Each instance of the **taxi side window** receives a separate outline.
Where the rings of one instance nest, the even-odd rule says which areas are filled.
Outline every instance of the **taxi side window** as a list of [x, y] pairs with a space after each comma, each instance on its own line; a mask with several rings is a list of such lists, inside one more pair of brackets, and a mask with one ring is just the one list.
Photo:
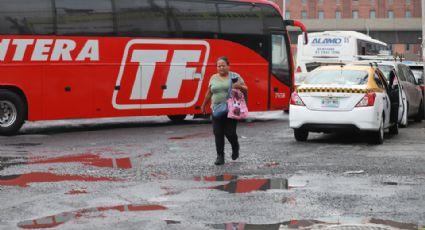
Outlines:
[[378, 87], [382, 89], [386, 89], [386, 88], [382, 80], [378, 74], [376, 73], [375, 72], [374, 79], [376, 83], [377, 83]]

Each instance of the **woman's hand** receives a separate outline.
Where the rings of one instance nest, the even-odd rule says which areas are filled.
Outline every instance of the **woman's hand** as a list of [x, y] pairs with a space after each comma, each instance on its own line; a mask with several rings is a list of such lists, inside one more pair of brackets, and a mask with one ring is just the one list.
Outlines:
[[203, 114], [206, 115], [206, 105], [202, 105], [201, 108]]
[[242, 84], [241, 84], [238, 82], [234, 83], [233, 82], [232, 88], [237, 89], [242, 89]]
[[235, 83], [232, 85], [232, 88], [242, 90], [240, 91], [247, 92], [248, 89], [246, 85], [245, 84], [241, 84], [239, 81]]

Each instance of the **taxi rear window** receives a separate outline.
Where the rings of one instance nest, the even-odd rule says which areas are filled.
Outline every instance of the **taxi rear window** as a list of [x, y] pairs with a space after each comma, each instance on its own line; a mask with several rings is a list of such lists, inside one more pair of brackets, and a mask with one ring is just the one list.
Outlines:
[[321, 70], [317, 71], [313, 71], [310, 76], [309, 76], [304, 80], [304, 84], [323, 85], [323, 84], [330, 85], [349, 85], [347, 86], [356, 85], [366, 85], [368, 80], [368, 75], [369, 75], [367, 71], [357, 70]]

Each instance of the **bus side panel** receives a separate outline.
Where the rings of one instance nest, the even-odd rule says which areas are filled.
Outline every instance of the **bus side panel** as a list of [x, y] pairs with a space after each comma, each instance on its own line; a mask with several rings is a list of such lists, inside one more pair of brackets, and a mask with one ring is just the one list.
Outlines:
[[15, 87], [21, 90], [24, 94], [27, 100], [28, 106], [28, 120], [38, 120], [42, 119], [42, 113], [41, 109], [42, 101], [42, 82], [43, 76], [45, 71], [43, 66], [33, 65], [26, 65], [0, 64], [0, 86]]
[[92, 117], [93, 111], [94, 96], [93, 93], [93, 73], [95, 73], [96, 68], [84, 68], [84, 66], [76, 65], [60, 66], [62, 65], [53, 65], [48, 67], [44, 78], [43, 93], [44, 102], [43, 105], [43, 112], [45, 119], [72, 118], [81, 118]]
[[[159, 39], [72, 37], [33, 36], [29, 37], [15, 36], [7, 36], [10, 41], [5, 59], [0, 62], [1, 85], [7, 84], [20, 86], [29, 101], [29, 120], [44, 120], [74, 118], [114, 117], [123, 116], [197, 114], [201, 113], [200, 108], [207, 90], [210, 77], [217, 72], [216, 61], [218, 57], [226, 56], [230, 59], [231, 70], [240, 74], [249, 88], [248, 103], [250, 111], [268, 111], [269, 62], [249, 48], [233, 42], [221, 40]], [[21, 45], [22, 54], [17, 54], [15, 43], [25, 44], [30, 39], [29, 45]], [[19, 61], [19, 55], [23, 55], [23, 59]]]
[[[167, 115], [190, 114], [200, 114], [203, 100], [208, 88], [208, 84], [212, 75], [217, 73], [216, 62], [218, 57], [227, 56], [231, 63], [231, 70], [240, 74], [249, 87], [248, 102], [250, 111], [262, 111], [267, 110], [268, 63], [260, 55], [249, 49], [236, 43], [223, 40], [195, 40], [207, 42], [209, 52], [204, 52], [204, 47], [190, 44], [178, 45], [168, 44], [164, 45], [140, 44], [134, 50], [141, 51], [145, 49], [161, 51], [166, 51], [167, 56], [162, 58], [158, 55], [157, 59], [162, 61], [156, 63], [152, 75], [149, 75], [150, 80], [136, 83], [138, 66], [128, 61], [134, 52], [130, 47], [127, 52], [128, 56], [122, 65], [122, 77], [116, 85], [120, 85], [120, 90], [116, 92], [116, 101], [118, 105], [113, 108], [104, 110], [106, 116], [117, 116], [130, 115], [137, 108], [141, 109], [140, 115]], [[182, 52], [187, 51], [194, 52], [200, 50], [199, 58], [190, 58], [194, 60], [185, 63], [173, 63], [174, 58]], [[177, 40], [171, 39], [162, 40], [158, 39], [152, 43], [160, 41], [164, 43]], [[141, 89], [139, 93], [134, 95], [135, 84]], [[142, 64], [139, 70], [153, 66]], [[189, 43], [193, 40], [180, 40], [184, 43]], [[111, 90], [109, 97], [114, 101]], [[180, 85], [176, 88], [174, 84]], [[173, 96], [172, 91], [176, 91]]]

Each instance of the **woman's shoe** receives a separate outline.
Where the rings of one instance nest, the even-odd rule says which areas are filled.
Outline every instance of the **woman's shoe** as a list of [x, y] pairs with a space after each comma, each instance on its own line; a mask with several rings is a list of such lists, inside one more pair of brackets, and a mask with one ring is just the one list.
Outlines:
[[239, 156], [239, 151], [235, 151], [234, 153], [233, 151], [231, 156], [232, 160], [236, 160]]
[[224, 158], [224, 156], [217, 156], [217, 158], [215, 162], [213, 163], [216, 165], [223, 165], [225, 163]]

